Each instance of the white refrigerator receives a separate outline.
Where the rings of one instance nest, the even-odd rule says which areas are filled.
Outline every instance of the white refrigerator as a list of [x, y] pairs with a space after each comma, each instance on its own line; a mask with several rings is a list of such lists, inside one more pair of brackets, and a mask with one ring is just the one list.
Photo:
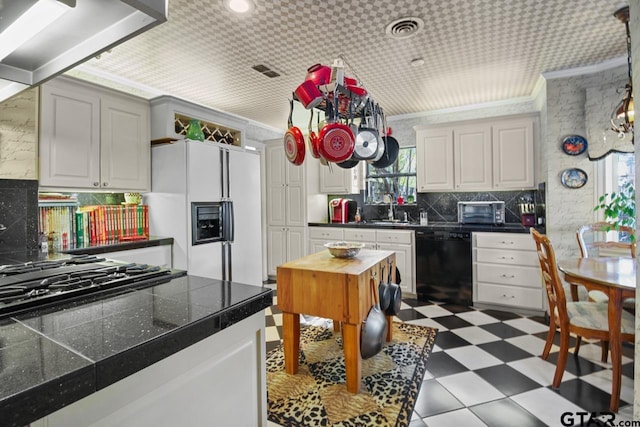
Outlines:
[[[152, 146], [152, 191], [144, 196], [144, 201], [149, 207], [149, 223], [150, 235], [173, 237], [173, 268], [188, 270], [188, 274], [262, 286], [261, 202], [260, 197], [260, 154], [235, 147], [209, 142], [179, 140], [173, 143]], [[233, 201], [233, 241], [214, 242], [192, 245], [191, 203]]]

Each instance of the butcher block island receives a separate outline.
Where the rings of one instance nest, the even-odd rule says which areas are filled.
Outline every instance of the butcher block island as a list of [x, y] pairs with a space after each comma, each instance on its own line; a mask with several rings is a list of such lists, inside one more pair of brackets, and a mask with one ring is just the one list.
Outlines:
[[[391, 270], [391, 280], [395, 281], [395, 252], [382, 250], [369, 250], [363, 249], [354, 258], [339, 258], [332, 256], [327, 249], [292, 261], [277, 267], [277, 284], [278, 306], [283, 313], [283, 344], [285, 356], [285, 368], [287, 373], [294, 374], [298, 371], [300, 336], [300, 313], [334, 320], [334, 329], [341, 328], [348, 390], [353, 393], [359, 392], [361, 373], [361, 358], [360, 349], [361, 326], [374, 303], [374, 296], [370, 284], [372, 278], [376, 284], [382, 279], [386, 280]], [[391, 316], [386, 316], [388, 328], [386, 340], [391, 341]]]

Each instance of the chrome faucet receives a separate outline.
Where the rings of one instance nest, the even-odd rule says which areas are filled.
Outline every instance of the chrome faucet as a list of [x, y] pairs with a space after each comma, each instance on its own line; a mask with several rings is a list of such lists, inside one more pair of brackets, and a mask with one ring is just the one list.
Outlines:
[[389, 194], [390, 197], [390, 201], [388, 213], [388, 220], [392, 221], [394, 220], [394, 216], [393, 203], [394, 199], [392, 194]]

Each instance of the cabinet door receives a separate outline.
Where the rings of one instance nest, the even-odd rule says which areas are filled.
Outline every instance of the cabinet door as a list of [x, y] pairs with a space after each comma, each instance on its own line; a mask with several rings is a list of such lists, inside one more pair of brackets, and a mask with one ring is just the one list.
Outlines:
[[102, 95], [101, 100], [101, 151], [100, 155], [101, 187], [108, 189], [117, 189], [147, 191], [150, 187], [150, 150], [149, 135], [150, 131], [149, 108], [148, 102]]
[[286, 202], [284, 207], [286, 210], [286, 223], [290, 226], [306, 226], [306, 217], [305, 213], [306, 205], [306, 199], [304, 196], [304, 187], [295, 185], [288, 184], [286, 187]]
[[420, 130], [416, 132], [417, 139], [416, 143], [417, 165], [417, 183], [418, 191], [428, 191], [451, 190], [454, 188], [454, 165], [453, 142], [453, 130], [449, 128], [438, 129]]
[[305, 246], [307, 241], [306, 238], [305, 227], [287, 227], [287, 261], [294, 260], [305, 256], [306, 252]]
[[491, 189], [492, 185], [492, 157], [491, 134], [491, 125], [479, 125], [459, 127], [454, 130], [454, 150], [455, 190], [487, 189]]
[[82, 87], [76, 87], [60, 81], [52, 82], [42, 85], [39, 153], [40, 167], [39, 186], [89, 188], [99, 188], [100, 184], [100, 98], [98, 92]]
[[320, 166], [320, 192], [328, 194], [350, 194], [353, 174], [352, 169], [345, 169], [335, 165], [330, 168], [326, 166]]
[[276, 267], [286, 262], [287, 258], [287, 235], [285, 227], [267, 227], [267, 267], [269, 275], [276, 275]]
[[412, 246], [410, 245], [383, 243], [378, 243], [378, 249], [383, 250], [394, 251], [396, 255], [396, 265], [400, 273], [401, 279], [401, 283], [400, 285], [403, 293], [415, 293], [415, 288], [413, 284], [413, 277]]
[[534, 158], [533, 135], [533, 118], [524, 119], [504, 120], [493, 125], [493, 175], [494, 185], [496, 189], [530, 188], [534, 187]]

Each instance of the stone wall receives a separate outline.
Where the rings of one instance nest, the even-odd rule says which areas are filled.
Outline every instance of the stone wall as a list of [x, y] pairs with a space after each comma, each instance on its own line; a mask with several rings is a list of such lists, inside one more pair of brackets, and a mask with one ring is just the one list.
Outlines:
[[38, 89], [34, 88], [23, 92], [5, 101], [0, 104], [0, 178], [10, 179], [33, 180], [38, 180], [38, 151], [37, 122], [38, 100]]

